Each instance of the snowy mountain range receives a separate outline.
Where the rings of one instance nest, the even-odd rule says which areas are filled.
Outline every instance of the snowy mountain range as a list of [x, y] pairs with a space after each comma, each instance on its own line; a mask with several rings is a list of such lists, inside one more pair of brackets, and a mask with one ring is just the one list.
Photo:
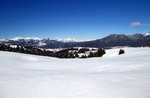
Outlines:
[[60, 39], [52, 40], [48, 38], [49, 39], [43, 39], [35, 37], [25, 37], [27, 38], [17, 37], [9, 39], [2, 39], [0, 40], [0, 44], [15, 45], [27, 46], [31, 46], [41, 48], [62, 48], [75, 47], [79, 46], [84, 47], [105, 47], [122, 46], [126, 46], [137, 47], [146, 46], [150, 46], [150, 32], [146, 33], [139, 33], [131, 35], [119, 34], [111, 34], [101, 39], [91, 40], [80, 40], [68, 38], [69, 39]]

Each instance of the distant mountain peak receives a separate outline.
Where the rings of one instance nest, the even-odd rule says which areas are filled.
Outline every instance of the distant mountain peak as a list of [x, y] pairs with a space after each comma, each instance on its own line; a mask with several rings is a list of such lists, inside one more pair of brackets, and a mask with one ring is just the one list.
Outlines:
[[150, 35], [150, 32], [145, 32], [147, 33], [141, 33], [145, 36], [146, 36]]
[[17, 41], [22, 39], [27, 40], [41, 40], [41, 38], [35, 37], [15, 37], [13, 38], [8, 39], [10, 40]]
[[67, 38], [65, 39], [57, 39], [57, 41], [66, 42], [80, 42], [89, 41], [91, 40], [84, 40], [71, 38]]

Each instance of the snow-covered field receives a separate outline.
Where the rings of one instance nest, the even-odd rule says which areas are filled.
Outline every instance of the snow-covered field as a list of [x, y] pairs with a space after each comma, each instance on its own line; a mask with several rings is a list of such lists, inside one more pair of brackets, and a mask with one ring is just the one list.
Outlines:
[[4, 52], [0, 51], [0, 98], [150, 98], [150, 48], [124, 48], [126, 53], [122, 55], [118, 56], [119, 49], [115, 49], [107, 50], [105, 55], [101, 58], [76, 59], [62, 59], [46, 57], [31, 55], [16, 53], [8, 52]]

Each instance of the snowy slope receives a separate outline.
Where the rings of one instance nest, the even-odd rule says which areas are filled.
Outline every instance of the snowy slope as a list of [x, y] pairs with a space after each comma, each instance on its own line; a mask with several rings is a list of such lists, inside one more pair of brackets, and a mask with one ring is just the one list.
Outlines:
[[76, 59], [61, 59], [46, 57], [23, 54], [6, 52], [0, 51], [0, 98], [150, 98], [150, 93], [149, 95], [150, 87], [150, 48], [124, 48], [126, 53], [122, 55], [117, 56], [119, 49], [115, 49], [107, 50], [105, 56], [101, 58]]

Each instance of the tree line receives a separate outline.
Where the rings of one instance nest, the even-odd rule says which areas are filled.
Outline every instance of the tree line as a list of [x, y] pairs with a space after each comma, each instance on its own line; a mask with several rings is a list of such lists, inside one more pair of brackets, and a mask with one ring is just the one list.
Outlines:
[[18, 45], [15, 47], [11, 47], [10, 45], [6, 45], [0, 44], [0, 50], [5, 51], [15, 52], [19, 53], [30, 54], [36, 55], [47, 56], [60, 58], [82, 58], [97, 57], [102, 57], [105, 53], [105, 49], [101, 48], [98, 48], [96, 52], [90, 52], [89, 55], [83, 55], [80, 57], [79, 54], [80, 53], [85, 53], [90, 50], [87, 48], [80, 48], [82, 49], [74, 48], [69, 48], [54, 52], [55, 51], [44, 50], [46, 49], [41, 49], [30, 46], [23, 46], [25, 47], [21, 46], [18, 46]]

